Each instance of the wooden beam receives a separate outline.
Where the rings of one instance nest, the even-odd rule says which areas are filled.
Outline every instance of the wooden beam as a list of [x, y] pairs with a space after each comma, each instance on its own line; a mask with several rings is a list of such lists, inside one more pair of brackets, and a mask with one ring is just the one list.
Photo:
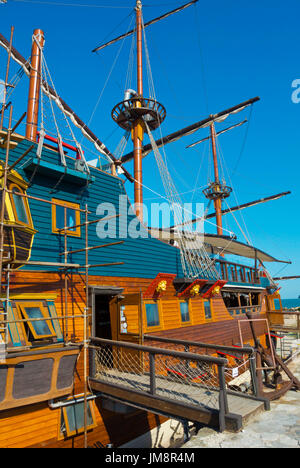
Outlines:
[[87, 250], [90, 251], [92, 250], [104, 248], [117, 245], [122, 244], [125, 242], [123, 241], [117, 241], [119, 242], [115, 242], [106, 244], [99, 245], [94, 247], [89, 247], [72, 251], [69, 251], [58, 254], [61, 256], [65, 254], [71, 254], [83, 252]]
[[113, 262], [111, 263], [99, 264], [91, 265], [86, 266], [89, 268], [104, 267], [111, 266], [124, 265], [124, 262]]

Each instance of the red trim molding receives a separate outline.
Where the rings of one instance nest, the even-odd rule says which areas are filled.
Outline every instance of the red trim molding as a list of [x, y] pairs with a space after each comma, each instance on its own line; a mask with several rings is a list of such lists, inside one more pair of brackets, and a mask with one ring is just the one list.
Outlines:
[[164, 295], [169, 287], [173, 282], [177, 275], [173, 274], [159, 273], [155, 279], [153, 280], [144, 293], [143, 296], [146, 299], [155, 299], [159, 298]]

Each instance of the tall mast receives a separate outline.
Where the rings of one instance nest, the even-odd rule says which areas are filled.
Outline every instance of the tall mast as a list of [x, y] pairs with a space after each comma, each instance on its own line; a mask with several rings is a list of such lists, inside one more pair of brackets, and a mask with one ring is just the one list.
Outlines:
[[142, 2], [137, 0], [135, 9], [136, 11], [136, 27], [137, 49], [137, 92], [128, 89], [125, 94], [125, 100], [116, 105], [112, 111], [112, 118], [119, 126], [127, 131], [130, 131], [133, 143], [134, 175], [134, 199], [136, 216], [143, 222], [143, 179], [142, 168], [143, 146], [144, 132], [146, 127], [151, 131], [156, 130], [163, 122], [166, 116], [166, 111], [163, 105], [154, 99], [144, 97], [143, 92], [143, 32], [142, 9]]
[[38, 126], [39, 101], [40, 99], [41, 75], [41, 60], [42, 50], [44, 46], [44, 34], [42, 30], [36, 29], [33, 35], [33, 40], [31, 58], [31, 67], [30, 76], [29, 91], [28, 102], [27, 115], [26, 134], [26, 138], [32, 141], [36, 142]]
[[[136, 214], [143, 222], [143, 189], [142, 158], [142, 154], [144, 131], [144, 125], [142, 120], [139, 118], [134, 122], [132, 134], [134, 147], [134, 198], [136, 209]], [[137, 51], [137, 87], [138, 97], [142, 98], [143, 94], [143, 53], [142, 30], [142, 4], [140, 0], [137, 0], [136, 5], [136, 17]], [[142, 106], [142, 101], [137, 100], [135, 104], [137, 108]]]
[[[215, 125], [213, 121], [210, 127], [211, 134], [212, 150], [214, 167], [215, 183], [215, 187], [217, 191], [220, 186], [219, 171], [217, 154], [216, 141], [216, 134]], [[222, 205], [221, 198], [215, 198], [214, 201], [216, 216], [217, 231], [218, 235], [222, 235], [223, 233], [222, 222]]]
[[214, 181], [209, 184], [207, 188], [203, 191], [204, 195], [210, 200], [214, 202], [216, 221], [217, 229], [217, 233], [220, 237], [223, 235], [222, 216], [222, 200], [230, 196], [232, 190], [230, 187], [226, 186], [224, 182], [220, 182], [217, 150], [217, 146], [216, 142], [217, 138], [216, 134], [214, 117], [212, 114], [210, 117], [210, 137], [212, 144], [212, 148], [214, 171]]

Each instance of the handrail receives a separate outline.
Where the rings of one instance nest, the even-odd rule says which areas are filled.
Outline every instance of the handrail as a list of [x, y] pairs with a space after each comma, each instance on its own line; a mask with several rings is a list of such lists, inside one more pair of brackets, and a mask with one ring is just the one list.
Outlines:
[[222, 358], [218, 358], [211, 356], [201, 355], [194, 353], [190, 353], [177, 351], [167, 350], [163, 348], [159, 348], [131, 343], [92, 337], [90, 339], [90, 343], [101, 344], [105, 344], [112, 345], [118, 347], [122, 347], [134, 350], [142, 351], [147, 352], [151, 354], [157, 354], [166, 355], [193, 361], [200, 361], [219, 365], [223, 366], [227, 364], [227, 359]]
[[176, 344], [186, 346], [190, 346], [208, 349], [223, 351], [233, 352], [243, 354], [247, 354], [252, 355], [255, 349], [249, 346], [243, 347], [237, 347], [211, 344], [200, 342], [189, 341], [176, 339], [172, 339], [161, 337], [154, 335], [150, 335], [144, 334], [144, 340], [155, 341], [168, 344]]
[[265, 313], [272, 315], [272, 314], [287, 315], [300, 315], [300, 311], [297, 310], [293, 311], [292, 311], [289, 309], [286, 310], [284, 309], [280, 310], [274, 310], [268, 311]]
[[251, 378], [253, 389], [253, 393], [256, 398], [259, 398], [259, 391], [257, 379], [256, 364], [255, 365], [256, 357], [256, 351], [254, 347], [248, 346], [240, 347], [220, 345], [190, 341], [183, 340], [177, 339], [170, 339], [168, 338], [144, 334], [144, 340], [155, 341], [167, 344], [180, 345], [184, 346], [186, 351], [193, 347], [203, 348], [207, 350], [214, 350], [214, 351], [226, 354], [229, 356], [231, 355], [235, 356], [239, 354], [243, 355], [247, 354], [250, 364], [250, 370]]
[[[257, 278], [257, 269], [250, 266], [242, 265], [240, 264], [219, 259], [215, 259], [215, 264], [219, 264], [222, 274], [223, 279], [229, 281], [246, 283], [247, 284], [254, 284]], [[228, 268], [234, 268], [234, 272], [230, 271], [230, 274], [228, 274]], [[246, 278], [248, 273], [250, 274], [250, 278]], [[241, 274], [242, 271], [242, 276]]]
[[[148, 372], [144, 374], [149, 378], [149, 392], [146, 392], [148, 396], [150, 395], [155, 398], [161, 398], [163, 402], [165, 398], [159, 395], [157, 391], [157, 379], [155, 363], [155, 359], [156, 355], [162, 355], [170, 357], [180, 358], [186, 365], [190, 361], [211, 364], [217, 367], [218, 394], [219, 418], [219, 425], [221, 433], [226, 427], [226, 417], [229, 413], [229, 409], [225, 373], [225, 367], [228, 363], [227, 359], [187, 352], [176, 351], [131, 343], [105, 339], [101, 338], [91, 337], [89, 340], [89, 346], [91, 353], [90, 357], [92, 360], [90, 367], [90, 378], [95, 379], [101, 382], [101, 373], [96, 379], [95, 356], [96, 350], [101, 350], [101, 345], [107, 345], [118, 348], [123, 348], [148, 353], [149, 357], [149, 368]], [[137, 390], [127, 389], [133, 396], [137, 394]], [[121, 388], [125, 385], [121, 379], [119, 385]], [[105, 384], [105, 372], [103, 375]]]

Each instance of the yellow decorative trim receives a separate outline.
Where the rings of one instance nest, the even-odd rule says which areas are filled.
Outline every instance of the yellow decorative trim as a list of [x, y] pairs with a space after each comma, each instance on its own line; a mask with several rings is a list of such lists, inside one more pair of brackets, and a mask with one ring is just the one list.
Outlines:
[[212, 294], [214, 296], [219, 295], [221, 290], [221, 287], [219, 286], [217, 286], [213, 289]]
[[[189, 300], [179, 300], [178, 304], [180, 317], [181, 326], [188, 326], [192, 325], [192, 312], [191, 301]], [[181, 309], [180, 304], [182, 303], [186, 303], [188, 304], [189, 320], [190, 321], [182, 321]]]
[[[155, 301], [147, 300], [148, 301], [144, 301], [143, 306], [144, 326], [146, 331], [148, 332], [162, 330], [164, 329], [163, 317], [161, 301], [159, 300]], [[149, 304], [157, 304], [158, 309], [159, 321], [159, 325], [150, 327], [148, 326], [147, 322], [146, 305]]]
[[[204, 299], [203, 301], [203, 305], [204, 317], [205, 322], [209, 322], [214, 321], [214, 311], [213, 307], [212, 300], [208, 299]], [[210, 305], [211, 318], [207, 318], [205, 314], [205, 302], [208, 302]]]
[[[69, 437], [73, 437], [77, 435], [82, 434], [84, 431], [84, 427], [78, 429], [74, 431], [70, 430], [69, 422], [67, 414], [67, 409], [68, 407], [63, 407], [59, 409], [60, 413], [60, 417], [58, 419], [58, 440], [62, 440]], [[97, 423], [95, 407], [95, 403], [93, 400], [89, 400], [88, 403], [89, 408], [90, 406], [90, 410], [93, 422], [92, 424], [87, 426], [88, 431], [93, 429], [97, 427]], [[65, 425], [66, 430], [66, 434], [61, 433], [61, 422], [63, 417]], [[73, 399], [74, 399], [74, 397], [70, 397], [65, 401], [69, 401]], [[69, 408], [72, 406], [74, 405], [70, 405]], [[78, 397], [79, 399], [79, 396], [77, 396], [75, 399]], [[73, 404], [76, 405], [76, 402]]]
[[192, 288], [191, 287], [190, 294], [190, 295], [194, 297], [194, 296], [198, 296], [200, 291], [200, 286], [201, 285], [197, 284]]
[[[38, 300], [42, 301], [43, 300], [47, 301], [56, 300], [58, 296], [58, 294], [54, 293], [49, 294], [41, 293], [20, 293], [14, 294], [13, 291], [10, 295], [10, 300]], [[2, 294], [1, 296], [0, 294], [0, 300], [5, 299], [6, 299], [6, 295]]]
[[[10, 193], [9, 196], [10, 206], [7, 205], [7, 209], [9, 213], [9, 218], [14, 221], [19, 225], [23, 227], [34, 229], [29, 205], [28, 200], [26, 197], [19, 197], [22, 199], [25, 210], [27, 217], [28, 223], [25, 223], [18, 219], [18, 216], [13, 197], [13, 193]], [[25, 190], [18, 185], [14, 183], [10, 183], [8, 188], [11, 192], [15, 188], [16, 188], [18, 192], [25, 194]], [[13, 212], [13, 218], [11, 215]], [[6, 202], [8, 201], [6, 198]]]
[[[56, 211], [57, 205], [62, 206], [66, 206], [74, 210], [75, 212], [75, 225], [77, 225], [81, 224], [80, 217], [80, 211], [77, 211], [80, 209], [80, 205], [63, 200], [56, 199], [52, 199], [52, 202], [57, 203], [52, 205], [52, 233], [63, 235], [64, 235], [64, 230], [60, 230], [57, 228], [56, 217]], [[66, 233], [68, 236], [79, 237], [81, 236], [81, 229], [82, 228], [78, 227], [74, 230], [76, 231], [66, 230]]]
[[[7, 179], [11, 182], [16, 184], [20, 186], [25, 190], [27, 189], [29, 185], [16, 170], [12, 170], [8, 175]], [[0, 162], [0, 173], [2, 176], [4, 169], [4, 163]], [[1, 186], [3, 187], [3, 177], [2, 180]]]
[[[23, 318], [28, 320], [27, 324], [35, 340], [36, 339], [40, 339], [56, 337], [56, 334], [54, 330], [51, 322], [51, 318], [49, 317], [49, 313], [45, 313], [44, 306], [42, 302], [20, 302], [22, 303], [17, 303], [17, 306], [21, 313], [23, 317]], [[34, 322], [31, 322], [26, 309], [33, 307], [40, 309], [41, 313], [42, 316], [49, 329], [50, 334], [42, 335], [38, 334], [34, 326]]]
[[163, 281], [160, 281], [156, 289], [156, 292], [160, 293], [161, 292], [165, 292], [167, 289], [167, 281], [165, 280], [161, 280]]

